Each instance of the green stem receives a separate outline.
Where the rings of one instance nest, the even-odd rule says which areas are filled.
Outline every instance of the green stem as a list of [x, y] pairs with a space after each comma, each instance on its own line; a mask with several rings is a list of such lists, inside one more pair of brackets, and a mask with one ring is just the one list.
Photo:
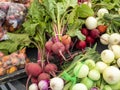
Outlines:
[[69, 90], [72, 85], [72, 82], [68, 82], [64, 87], [63, 90]]

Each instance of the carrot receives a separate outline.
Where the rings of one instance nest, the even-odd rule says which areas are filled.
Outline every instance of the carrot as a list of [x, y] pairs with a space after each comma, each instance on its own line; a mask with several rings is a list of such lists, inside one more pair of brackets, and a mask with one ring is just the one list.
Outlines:
[[105, 25], [101, 25], [97, 26], [97, 28], [101, 34], [106, 32], [107, 28], [107, 26]]

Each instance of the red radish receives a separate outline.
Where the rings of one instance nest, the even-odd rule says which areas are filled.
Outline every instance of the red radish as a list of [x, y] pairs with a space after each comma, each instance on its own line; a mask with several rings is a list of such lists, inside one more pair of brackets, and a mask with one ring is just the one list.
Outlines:
[[42, 68], [36, 63], [34, 63], [30, 62], [32, 63], [27, 63], [25, 67], [25, 70], [28, 76], [28, 78], [26, 84], [26, 90], [28, 90], [28, 85], [29, 81], [33, 75], [33, 77], [37, 77], [42, 71]]
[[50, 40], [46, 42], [45, 47], [49, 53], [50, 51], [51, 53], [51, 48], [53, 44], [54, 43]]
[[86, 47], [86, 42], [81, 40], [78, 42], [78, 49], [84, 50]]
[[36, 77], [31, 77], [31, 82], [34, 83], [38, 84], [38, 81]]
[[39, 74], [38, 78], [38, 82], [41, 80], [49, 80], [50, 79], [50, 75], [48, 73], [42, 72], [44, 73]]
[[49, 73], [54, 76], [56, 76], [55, 73], [58, 69], [56, 65], [52, 63], [48, 63], [45, 67], [44, 71], [45, 70], [48, 74]]
[[89, 32], [87, 28], [82, 28], [81, 31], [82, 34], [86, 36], [88, 36]]
[[105, 25], [100, 25], [96, 27], [98, 28], [96, 29], [98, 29], [100, 33], [105, 33], [107, 29], [107, 26]]
[[64, 60], [66, 60], [66, 59], [63, 54], [65, 50], [65, 46], [60, 42], [55, 42], [52, 46], [52, 50], [55, 54], [60, 55], [61, 55]]
[[91, 36], [87, 36], [86, 39], [86, 43], [88, 43], [88, 45], [92, 46], [90, 45], [94, 44], [95, 40], [95, 38], [94, 40]]
[[91, 29], [90, 35], [91, 37], [96, 39], [97, 38], [100, 36], [100, 33], [98, 29], [93, 29], [92, 31]]

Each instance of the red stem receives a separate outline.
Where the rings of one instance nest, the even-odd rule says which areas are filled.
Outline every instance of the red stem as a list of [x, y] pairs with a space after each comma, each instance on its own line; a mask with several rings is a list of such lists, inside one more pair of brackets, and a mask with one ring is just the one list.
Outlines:
[[26, 90], [28, 90], [28, 85], [32, 75], [29, 75], [26, 83]]

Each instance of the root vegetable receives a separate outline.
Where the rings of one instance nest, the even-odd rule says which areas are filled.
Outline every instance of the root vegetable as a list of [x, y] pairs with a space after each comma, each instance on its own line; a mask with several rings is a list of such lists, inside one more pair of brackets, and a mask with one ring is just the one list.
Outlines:
[[38, 84], [38, 81], [36, 77], [31, 77], [31, 82], [34, 83]]
[[7, 70], [7, 73], [10, 74], [16, 71], [17, 71], [17, 67], [15, 66], [11, 66], [13, 67], [9, 67], [11, 68]]
[[87, 28], [82, 28], [81, 31], [82, 34], [86, 36], [88, 36], [89, 32]]
[[87, 76], [89, 72], [89, 69], [87, 65], [83, 64], [80, 62], [78, 62], [73, 71], [74, 75], [79, 78], [82, 78]]
[[100, 73], [103, 73], [104, 69], [108, 66], [107, 64], [101, 61], [98, 61], [96, 64], [96, 68], [98, 69]]
[[50, 88], [53, 90], [63, 90], [64, 84], [64, 83], [63, 79], [59, 78], [60, 77], [55, 77], [51, 79], [50, 80]]
[[79, 83], [75, 84], [72, 88], [72, 90], [88, 90], [85, 84]]
[[37, 84], [34, 83], [29, 86], [29, 90], [38, 90], [38, 88]]
[[58, 55], [61, 55], [62, 56], [64, 60], [66, 60], [63, 54], [65, 50], [65, 46], [60, 42], [56, 42], [51, 46], [53, 47], [51, 47], [53, 52]]
[[55, 73], [58, 69], [56, 65], [52, 63], [48, 63], [45, 67], [45, 69], [44, 67], [45, 72], [52, 74], [53, 74], [53, 77]]
[[45, 80], [41, 80], [38, 84], [39, 89], [42, 90], [48, 90], [48, 82]]
[[105, 81], [109, 84], [115, 84], [119, 82], [120, 80], [120, 71], [117, 67], [113, 66], [110, 66], [106, 68], [103, 72], [103, 77]]
[[85, 22], [86, 27], [91, 30], [96, 28], [97, 26], [97, 19], [94, 17], [91, 16], [87, 18]]
[[107, 29], [107, 26], [105, 25], [98, 25], [97, 28], [101, 34], [105, 33]]
[[102, 8], [98, 10], [97, 15], [98, 17], [102, 18], [103, 17], [105, 13], [109, 13], [109, 12], [106, 8]]
[[50, 51], [51, 53], [51, 48], [53, 44], [52, 40], [50, 40], [45, 43], [45, 47], [49, 53]]
[[110, 49], [111, 49], [114, 54], [116, 59], [120, 58], [120, 46], [118, 45], [111, 45]]
[[92, 59], [87, 59], [85, 62], [85, 63], [89, 68], [90, 70], [94, 68], [95, 68], [96, 65], [94, 60]]
[[100, 72], [98, 70], [94, 69], [90, 70], [90, 71], [88, 75], [88, 77], [92, 80], [96, 81], [100, 79]]
[[95, 41], [96, 40], [91, 37], [92, 36], [87, 36], [86, 39], [86, 43], [91, 46], [92, 45], [93, 45]]
[[111, 45], [118, 44], [120, 43], [120, 34], [116, 33], [112, 33], [114, 34], [111, 34], [109, 38], [109, 42]]
[[98, 29], [94, 29], [90, 31], [90, 35], [91, 37], [96, 39], [97, 38], [100, 36], [100, 33]]
[[71, 41], [71, 37], [69, 35], [65, 35], [61, 37], [61, 41], [64, 45], [68, 45], [69, 44], [70, 46]]
[[81, 50], [84, 50], [86, 47], [87, 46], [85, 41], [81, 41], [81, 40], [76, 43], [78, 43], [77, 48]]
[[106, 33], [104, 35], [103, 33], [100, 37], [100, 42], [104, 45], [108, 45], [109, 43], [109, 39], [110, 35]]
[[109, 64], [114, 61], [115, 54], [114, 56], [114, 54], [111, 50], [107, 49], [105, 51], [104, 49], [101, 53], [101, 60], [106, 63]]
[[42, 80], [49, 80], [50, 79], [50, 75], [48, 73], [44, 73], [44, 72], [40, 74], [39, 74], [38, 78], [38, 82]]

